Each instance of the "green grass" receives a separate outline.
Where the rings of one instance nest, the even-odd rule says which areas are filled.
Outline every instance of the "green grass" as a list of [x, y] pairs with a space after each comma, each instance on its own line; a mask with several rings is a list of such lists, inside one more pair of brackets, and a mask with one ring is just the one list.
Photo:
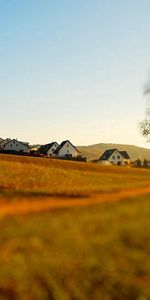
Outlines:
[[91, 300], [126, 299], [130, 300], [139, 299], [150, 299], [150, 261], [149, 257], [150, 249], [150, 220], [149, 218], [150, 206], [149, 196], [133, 200], [111, 204], [103, 204], [89, 208], [80, 208], [51, 212], [42, 213], [33, 215], [10, 217], [5, 218], [0, 221], [1, 232], [0, 237], [0, 299], [19, 299], [28, 300], [32, 299], [45, 300]]

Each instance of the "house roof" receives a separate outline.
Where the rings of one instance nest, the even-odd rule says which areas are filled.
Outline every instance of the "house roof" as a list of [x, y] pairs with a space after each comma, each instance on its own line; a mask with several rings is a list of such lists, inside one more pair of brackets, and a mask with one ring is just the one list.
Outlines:
[[27, 142], [23, 142], [19, 141], [16, 139], [11, 139], [7, 141], [5, 145], [6, 145], [14, 141], [16, 141], [16, 142], [21, 144], [25, 146], [29, 149], [30, 149], [29, 144]]
[[10, 141], [12, 139], [8, 138], [4, 139], [0, 138], [0, 143], [5, 143]]
[[55, 143], [58, 143], [56, 142], [51, 142], [51, 143], [40, 146], [40, 148], [38, 150], [39, 153], [46, 155], [48, 151], [52, 148]]
[[1, 148], [5, 147], [6, 144], [10, 141], [12, 140], [8, 138], [4, 139], [6, 140], [1, 140], [0, 143], [0, 147], [3, 147]]
[[128, 151], [121, 151], [117, 149], [108, 149], [110, 150], [106, 150], [99, 159], [100, 160], [108, 160], [115, 150], [116, 150], [121, 154], [123, 158], [127, 159], [131, 159], [130, 158], [127, 152]]
[[61, 148], [62, 150], [62, 148], [67, 142], [71, 144], [72, 146], [72, 148], [73, 146], [75, 150], [79, 153], [81, 152], [77, 149], [78, 148], [74, 146], [69, 140], [66, 140], [62, 142], [57, 148], [54, 152], [56, 154], [58, 154], [60, 150]]
[[128, 155], [127, 151], [119, 151], [122, 156], [126, 159], [130, 159], [129, 155]]
[[108, 160], [109, 158], [115, 150], [118, 150], [116, 149], [111, 149], [107, 150], [103, 153], [99, 159], [100, 160]]

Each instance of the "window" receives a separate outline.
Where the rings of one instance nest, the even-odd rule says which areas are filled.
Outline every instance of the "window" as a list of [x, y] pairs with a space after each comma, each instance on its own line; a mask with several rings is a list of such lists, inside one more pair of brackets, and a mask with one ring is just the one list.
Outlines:
[[69, 150], [67, 150], [67, 153], [69, 153]]
[[67, 144], [67, 147], [69, 147], [69, 144]]
[[120, 155], [119, 156], [118, 154], [117, 159], [120, 159]]
[[115, 158], [115, 156], [112, 156], [113, 161]]

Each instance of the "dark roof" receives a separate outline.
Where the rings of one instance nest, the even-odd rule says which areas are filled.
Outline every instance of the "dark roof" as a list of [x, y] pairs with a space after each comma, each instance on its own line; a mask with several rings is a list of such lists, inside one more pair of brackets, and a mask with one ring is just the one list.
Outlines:
[[117, 149], [108, 149], [110, 150], [106, 150], [99, 159], [100, 160], [108, 160], [111, 155], [112, 155], [115, 150], [117, 150], [123, 157], [123, 158], [127, 159], [131, 159], [130, 158], [127, 152], [128, 151], [121, 151]]
[[127, 151], [119, 151], [122, 156], [126, 159], [130, 159], [129, 155], [128, 155]]
[[109, 158], [115, 150], [118, 150], [116, 149], [108, 149], [110, 150], [106, 150], [99, 159], [100, 160], [108, 160]]
[[57, 142], [51, 142], [51, 143], [40, 146], [40, 148], [38, 150], [39, 153], [46, 155], [47, 153], [51, 148], [52, 146], [53, 148], [53, 145]]
[[66, 143], [68, 142], [69, 143], [76, 149], [76, 151], [80, 153], [80, 151], [68, 140], [66, 140], [62, 142], [57, 148], [54, 152], [56, 154], [58, 154], [60, 150], [65, 144]]

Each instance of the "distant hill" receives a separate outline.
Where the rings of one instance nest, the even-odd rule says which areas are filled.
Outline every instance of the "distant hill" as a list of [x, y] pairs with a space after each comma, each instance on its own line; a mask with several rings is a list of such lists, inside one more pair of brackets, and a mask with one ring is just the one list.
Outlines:
[[126, 150], [128, 153], [132, 161], [133, 161], [139, 158], [142, 160], [145, 159], [150, 160], [150, 149], [148, 149], [132, 145], [119, 144], [115, 144], [109, 143], [108, 144], [104, 143], [99, 143], [101, 144], [97, 144], [86, 146], [78, 146], [78, 148], [82, 153], [88, 157], [88, 160], [98, 159], [102, 154], [105, 150], [110, 149], [116, 148], [120, 150]]

